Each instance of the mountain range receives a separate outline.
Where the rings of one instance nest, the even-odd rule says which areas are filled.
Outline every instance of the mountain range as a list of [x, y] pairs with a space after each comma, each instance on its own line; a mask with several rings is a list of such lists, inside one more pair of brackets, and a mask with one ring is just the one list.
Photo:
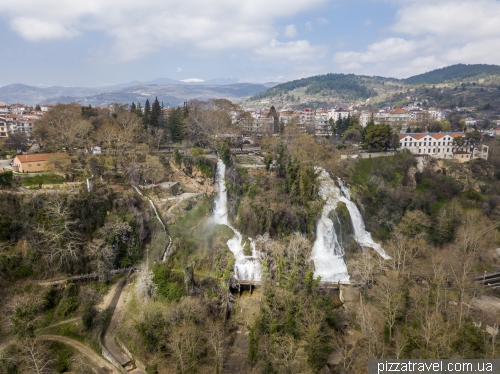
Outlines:
[[227, 77], [204, 81], [196, 78], [180, 81], [167, 78], [158, 78], [147, 82], [133, 81], [121, 84], [98, 87], [41, 87], [16, 84], [0, 87], [0, 100], [10, 104], [19, 103], [31, 105], [53, 103], [79, 103], [83, 105], [102, 106], [115, 102], [126, 103], [152, 101], [157, 97], [165, 107], [181, 105], [185, 100], [195, 99], [226, 98], [250, 106], [257, 106], [263, 103], [277, 106], [325, 104], [348, 105], [355, 103], [369, 105], [390, 105], [405, 99], [408, 92], [433, 93], [430, 97], [436, 105], [440, 105], [439, 98], [446, 98], [445, 104], [452, 106], [469, 101], [474, 105], [487, 105], [486, 101], [493, 102], [493, 108], [500, 107], [500, 66], [479, 64], [472, 65], [458, 64], [403, 79], [347, 74], [328, 74], [309, 77], [279, 84], [273, 82], [261, 84], [238, 82], [237, 78]]
[[32, 86], [21, 84], [13, 84], [0, 87], [0, 100], [9, 104], [20, 103], [29, 105], [55, 103], [78, 103], [83, 105], [102, 106], [115, 102], [122, 103], [143, 102], [147, 99], [154, 100], [157, 96], [159, 101], [163, 101], [164, 107], [182, 105], [185, 100], [196, 99], [222, 98], [235, 99], [251, 96], [263, 91], [277, 83], [256, 84], [252, 83], [238, 83], [236, 78], [221, 78], [205, 81], [196, 79], [181, 81], [164, 78], [158, 78], [154, 80], [145, 82], [135, 81], [114, 85], [98, 87], [72, 87], [54, 86], [50, 87]]

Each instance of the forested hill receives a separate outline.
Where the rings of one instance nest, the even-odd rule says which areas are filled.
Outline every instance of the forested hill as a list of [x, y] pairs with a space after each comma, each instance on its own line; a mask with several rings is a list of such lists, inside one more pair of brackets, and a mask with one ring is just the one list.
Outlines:
[[278, 85], [254, 96], [250, 100], [258, 100], [280, 96], [286, 96], [292, 91], [305, 87], [304, 95], [318, 95], [336, 97], [347, 100], [366, 99], [377, 95], [376, 91], [370, 87], [370, 83], [378, 83], [382, 84], [383, 81], [387, 81], [389, 79], [378, 77], [367, 77], [350, 74], [332, 74], [320, 75], [292, 81]]
[[454, 81], [462, 82], [463, 81], [472, 78], [485, 78], [494, 75], [500, 77], [500, 66], [496, 65], [476, 64], [457, 64], [410, 77], [403, 80], [405, 84], [413, 85], [426, 84], [436, 84]]

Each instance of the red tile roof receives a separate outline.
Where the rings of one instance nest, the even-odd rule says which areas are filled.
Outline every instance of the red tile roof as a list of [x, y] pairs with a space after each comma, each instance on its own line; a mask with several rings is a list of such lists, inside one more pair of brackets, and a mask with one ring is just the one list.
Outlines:
[[61, 152], [57, 153], [46, 153], [34, 154], [22, 155], [18, 155], [14, 158], [16, 158], [22, 163], [32, 162], [45, 161], [49, 160], [52, 157], [57, 156], [55, 157], [60, 157], [69, 158], [68, 154], [64, 152]]

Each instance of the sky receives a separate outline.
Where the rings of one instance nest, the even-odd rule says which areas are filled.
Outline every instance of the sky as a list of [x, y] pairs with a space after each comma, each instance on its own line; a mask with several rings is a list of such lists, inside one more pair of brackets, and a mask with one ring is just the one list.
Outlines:
[[51, 86], [55, 85], [93, 87], [124, 83], [134, 80], [146, 81], [161, 77], [179, 80], [193, 78], [206, 80], [231, 76], [241, 82], [283, 82], [314, 75], [330, 73], [348, 73], [403, 78], [457, 63], [500, 64], [500, 0], [182, 0], [90, 0], [80, 1], [58, 0], [0, 0], [0, 86], [16, 83]]

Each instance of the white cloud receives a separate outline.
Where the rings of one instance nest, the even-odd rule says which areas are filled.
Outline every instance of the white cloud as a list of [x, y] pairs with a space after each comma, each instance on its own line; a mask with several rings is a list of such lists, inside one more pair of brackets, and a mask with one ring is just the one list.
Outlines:
[[394, 2], [400, 6], [396, 14], [396, 20], [390, 31], [397, 34], [370, 45], [363, 51], [344, 51], [336, 53], [333, 60], [342, 71], [389, 76], [405, 77], [456, 63], [491, 63], [498, 64], [500, 57], [500, 2], [493, 0], [400, 0]]
[[[186, 46], [196, 52], [232, 49], [254, 49], [274, 39], [278, 34], [275, 24], [281, 19], [286, 19], [327, 2], [330, 0], [255, 0], [248, 2], [225, 0], [212, 0], [208, 6], [206, 0], [189, 0], [182, 2], [174, 0], [88, 0], [79, 2], [54, 0], [18, 0], [14, 1], [0, 1], [0, 17], [7, 19], [13, 30], [26, 39], [31, 41], [70, 38], [88, 31], [101, 32], [111, 40], [111, 46], [101, 46], [102, 55], [113, 55], [113, 61], [134, 60], [161, 49], [179, 46]], [[293, 27], [288, 27], [287, 35], [293, 38]]]
[[287, 25], [284, 30], [284, 36], [290, 38], [292, 38], [296, 36], [297, 34], [297, 30], [294, 24], [289, 24], [291, 25]]
[[179, 73], [185, 70], [181, 69], [183, 68], [177, 67], [177, 73]]
[[306, 29], [309, 31], [313, 31], [312, 24], [312, 22], [311, 21], [307, 21], [305, 24]]
[[76, 30], [70, 30], [65, 25], [46, 21], [34, 18], [20, 17], [13, 20], [11, 24], [13, 29], [26, 39], [30, 41], [36, 41], [54, 39], [70, 38], [79, 34]]
[[262, 59], [270, 61], [316, 61], [324, 57], [326, 53], [326, 48], [322, 46], [313, 46], [306, 40], [300, 40], [283, 43], [273, 39], [270, 43], [255, 50], [256, 54]]

